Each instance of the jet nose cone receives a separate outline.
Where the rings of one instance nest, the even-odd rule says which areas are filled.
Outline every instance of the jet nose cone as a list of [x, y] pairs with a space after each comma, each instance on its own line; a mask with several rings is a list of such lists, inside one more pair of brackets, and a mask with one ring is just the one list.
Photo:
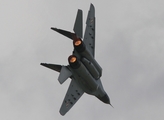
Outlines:
[[109, 104], [110, 106], [114, 108], [110, 102]]
[[106, 94], [102, 97], [97, 97], [98, 99], [105, 103], [110, 105], [114, 108], [111, 104], [110, 101], [110, 100], [107, 94]]
[[107, 104], [110, 104], [112, 106], [110, 102], [110, 100], [107, 94], [106, 94], [102, 97], [98, 97], [98, 99]]
[[110, 104], [110, 100], [107, 94], [103, 97], [102, 96], [102, 101], [107, 104]]
[[114, 108], [110, 102], [110, 100], [108, 96], [107, 97], [106, 103], [104, 100], [105, 103], [110, 105], [110, 106]]

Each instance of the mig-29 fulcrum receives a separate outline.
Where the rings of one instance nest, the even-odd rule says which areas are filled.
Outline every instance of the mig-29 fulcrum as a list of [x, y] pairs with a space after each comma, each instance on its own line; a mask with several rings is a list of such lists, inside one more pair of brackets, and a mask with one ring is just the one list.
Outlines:
[[73, 40], [73, 44], [74, 48], [72, 55], [68, 56], [68, 61], [69, 65], [61, 65], [53, 64], [41, 63], [41, 66], [42, 65], [56, 71], [60, 73], [58, 79], [58, 80], [61, 84], [65, 82], [69, 77], [71, 80], [69, 87], [60, 109], [60, 113], [61, 115], [65, 115], [72, 107], [84, 93], [86, 93], [92, 95], [96, 97], [103, 102], [111, 105], [110, 100], [102, 85], [100, 78], [102, 75], [102, 69], [100, 65], [97, 62], [94, 57], [95, 55], [95, 9], [93, 5], [91, 3], [90, 8], [86, 22], [86, 28], [84, 38], [83, 37], [83, 31], [82, 14], [82, 10], [78, 10], [74, 26], [74, 33], [65, 30], [54, 28], [50, 28], [53, 30]]

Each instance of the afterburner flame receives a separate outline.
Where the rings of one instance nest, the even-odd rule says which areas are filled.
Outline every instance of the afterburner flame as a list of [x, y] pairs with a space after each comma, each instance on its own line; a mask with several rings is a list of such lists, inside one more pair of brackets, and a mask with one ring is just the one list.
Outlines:
[[74, 44], [76, 45], [74, 46], [78, 46], [82, 43], [81, 40], [76, 40]]
[[69, 61], [72, 63], [74, 63], [76, 61], [76, 57], [74, 56], [72, 56]]

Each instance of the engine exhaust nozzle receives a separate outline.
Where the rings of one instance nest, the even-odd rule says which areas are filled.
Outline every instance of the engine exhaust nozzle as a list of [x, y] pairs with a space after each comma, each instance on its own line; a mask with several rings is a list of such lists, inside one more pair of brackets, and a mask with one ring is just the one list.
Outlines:
[[75, 55], [70, 55], [68, 58], [69, 66], [70, 64], [71, 68], [76, 69], [80, 67], [80, 63]]

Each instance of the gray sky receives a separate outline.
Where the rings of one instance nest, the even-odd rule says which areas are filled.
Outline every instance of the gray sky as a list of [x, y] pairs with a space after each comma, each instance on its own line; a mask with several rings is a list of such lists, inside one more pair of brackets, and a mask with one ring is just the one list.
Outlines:
[[[23, 1], [19, 0], [15, 1], [4, 0], [0, 2], [0, 52], [1, 57], [0, 62], [0, 118], [2, 120], [69, 120], [123, 120], [164, 120], [164, 103], [163, 105], [164, 97], [164, 52], [164, 13], [163, 0], [103, 0], [95, 2], [94, 0], [85, 0], [81, 1], [75, 0], [64, 1], [60, 0], [29, 0]], [[57, 80], [58, 73], [43, 67], [39, 65], [41, 62], [67, 64], [67, 58], [72, 52], [73, 46], [71, 41], [67, 38], [51, 30], [50, 27], [56, 27], [72, 31], [78, 7], [83, 10], [85, 23], [90, 3], [94, 4], [96, 11], [96, 58], [102, 67], [103, 71], [102, 82], [106, 91], [110, 97], [114, 109], [108, 105], [104, 104], [94, 97], [85, 94], [68, 113], [64, 117], [59, 114], [59, 110], [69, 84], [70, 80], [67, 81], [61, 86]]]

